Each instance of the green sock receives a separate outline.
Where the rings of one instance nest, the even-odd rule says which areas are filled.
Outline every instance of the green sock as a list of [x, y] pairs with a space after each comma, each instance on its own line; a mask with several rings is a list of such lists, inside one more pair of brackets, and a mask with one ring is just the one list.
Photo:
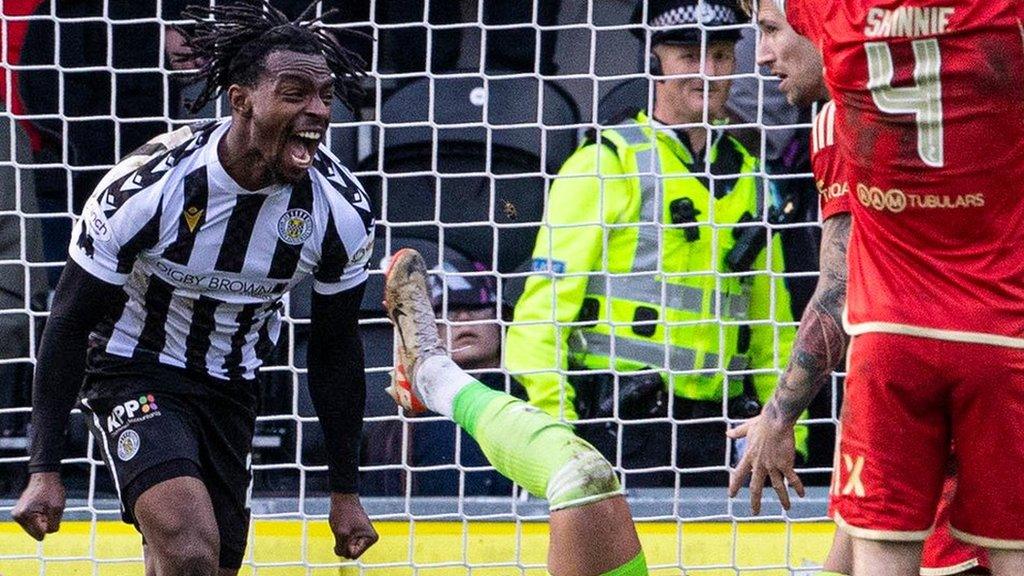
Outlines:
[[636, 557], [625, 564], [608, 572], [603, 573], [599, 576], [647, 576], [649, 574], [643, 550]]
[[619, 482], [610, 465], [596, 449], [576, 435], [571, 428], [536, 408], [505, 393], [493, 390], [479, 382], [472, 382], [459, 391], [453, 402], [453, 420], [468, 432], [478, 443], [491, 464], [502, 474], [522, 486], [534, 496], [548, 499], [550, 508], [554, 510], [586, 504], [621, 493]]
[[645, 557], [642, 550], [634, 559], [619, 567], [609, 572], [604, 573], [600, 576], [648, 576], [648, 570]]

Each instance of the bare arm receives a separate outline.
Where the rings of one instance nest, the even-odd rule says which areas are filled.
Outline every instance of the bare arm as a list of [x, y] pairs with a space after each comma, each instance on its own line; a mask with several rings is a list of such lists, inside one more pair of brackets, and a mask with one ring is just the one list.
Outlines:
[[851, 221], [850, 214], [840, 214], [824, 221], [820, 265], [821, 273], [816, 289], [801, 319], [789, 363], [763, 413], [768, 417], [794, 423], [844, 359], [848, 338], [842, 327], [842, 313], [846, 300], [847, 264], [846, 260]]
[[802, 497], [805, 490], [794, 468], [795, 451], [794, 440], [794, 427], [797, 420], [842, 360], [848, 341], [842, 327], [842, 313], [846, 300], [847, 263], [846, 258], [851, 222], [849, 214], [838, 214], [824, 222], [820, 264], [821, 274], [816, 290], [802, 317], [788, 366], [773, 394], [760, 415], [728, 431], [727, 435], [734, 439], [747, 437], [748, 446], [730, 481], [729, 494], [734, 497], [749, 477], [752, 512], [759, 514], [762, 492], [766, 479], [770, 480], [784, 509], [789, 509], [790, 503], [786, 482]]

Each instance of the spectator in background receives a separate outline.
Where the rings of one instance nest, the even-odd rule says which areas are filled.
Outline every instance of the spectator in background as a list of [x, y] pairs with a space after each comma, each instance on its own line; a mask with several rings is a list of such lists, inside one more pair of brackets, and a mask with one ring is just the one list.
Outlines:
[[[744, 17], [732, 0], [661, 0], [648, 3], [655, 96], [652, 114], [640, 112], [594, 137], [569, 158], [552, 185], [545, 219], [534, 250], [533, 271], [516, 308], [506, 347], [506, 368], [520, 377], [533, 404], [559, 418], [616, 418], [625, 422], [620, 436], [614, 423], [578, 427], [584, 437], [627, 470], [627, 485], [673, 485], [678, 467], [720, 467], [720, 471], [682, 474], [683, 485], [724, 483], [726, 476], [725, 422], [706, 419], [756, 415], [759, 401], [770, 395], [778, 376], [776, 359], [786, 357], [792, 344], [793, 329], [778, 324], [793, 322], [788, 293], [782, 280], [769, 272], [784, 269], [780, 241], [758, 223], [779, 216], [776, 211], [765, 214], [757, 160], [738, 141], [706, 125], [726, 118], [725, 104], [734, 67], [734, 49]], [[593, 374], [566, 380], [570, 368], [585, 368]], [[661, 418], [663, 422], [632, 424], [628, 420]], [[653, 472], [629, 473], [635, 468], [655, 468]]]
[[[428, 280], [434, 307], [440, 321], [439, 331], [456, 364], [492, 389], [507, 392], [520, 399], [526, 400], [525, 390], [515, 380], [509, 379], [500, 370], [502, 331], [501, 320], [511, 308], [498, 301], [496, 279], [491, 275], [482, 275], [490, 268], [478, 262], [473, 262], [455, 250], [446, 247], [442, 265]], [[457, 465], [461, 467], [491, 467], [476, 441], [446, 417], [442, 420], [414, 421], [411, 426], [412, 466]], [[430, 496], [455, 496], [460, 494], [459, 469], [414, 473], [412, 494]], [[512, 482], [493, 469], [483, 472], [465, 472], [464, 495], [509, 496], [512, 492]], [[438, 261], [436, 250], [423, 256], [429, 265]]]
[[[38, 263], [42, 261], [38, 219], [26, 218], [13, 212], [29, 215], [37, 212], [34, 178], [30, 166], [32, 152], [41, 145], [41, 136], [28, 121], [19, 121], [12, 131], [10, 124], [14, 119], [4, 114], [9, 110], [13, 116], [25, 115], [25, 108], [18, 94], [18, 71], [7, 67], [18, 64], [29, 22], [15, 17], [31, 15], [42, 0], [6, 0], [0, 7], [5, 23], [0, 29], [0, 40], [6, 59], [0, 72], [0, 125], [0, 162], [17, 164], [0, 167], [0, 212], [5, 213], [0, 218], [0, 260], [24, 260], [23, 264], [7, 264], [0, 267], [0, 312], [14, 309], [44, 310], [46, 294], [45, 279], [41, 282], [41, 269], [28, 267], [28, 263]], [[29, 319], [18, 314], [0, 314], [0, 359], [28, 358], [30, 344]], [[0, 364], [0, 382], [20, 384], [3, 387], [6, 393], [19, 395], [23, 377], [13, 374], [17, 366]], [[19, 402], [3, 402], [0, 406], [28, 405], [27, 395]], [[0, 435], [7, 435], [12, 431], [7, 424], [0, 424]], [[29, 293], [24, 292], [28, 273]], [[15, 142], [9, 141], [13, 133]]]
[[[763, 153], [762, 162], [772, 184], [794, 207], [790, 222], [817, 222], [817, 190], [811, 178], [773, 178], [778, 175], [809, 174], [811, 170], [808, 140], [811, 109], [809, 105], [796, 105], [789, 103], [779, 89], [779, 80], [771, 78], [770, 72], [756, 65], [755, 58], [756, 30], [749, 28], [744, 30], [741, 38], [737, 44], [737, 74], [747, 74], [733, 80], [728, 105], [732, 117], [740, 123], [760, 125], [755, 129], [745, 129], [736, 136], [751, 149]], [[820, 235], [818, 226], [787, 228], [781, 232], [787, 272], [812, 272], [817, 270], [817, 258]], [[787, 285], [791, 291], [794, 316], [799, 318], [814, 289], [816, 280], [810, 275], [787, 277]], [[831, 450], [827, 450], [827, 457], [831, 459]]]
[[[108, 168], [156, 135], [168, 131], [170, 116], [176, 116], [180, 104], [176, 84], [167, 81], [160, 22], [121, 21], [159, 17], [170, 20], [180, 17], [183, 0], [166, 0], [160, 13], [153, 2], [106, 2], [102, 0], [43, 0], [33, 14], [57, 17], [30, 21], [21, 55], [21, 64], [53, 68], [24, 70], [19, 73], [19, 87], [26, 114], [50, 116], [29, 119], [42, 138], [34, 157], [37, 163], [65, 165], [37, 171], [37, 195], [41, 211], [55, 215], [43, 220], [44, 249], [47, 261], [65, 261], [71, 223], [69, 213], [78, 214], [86, 199]], [[50, 269], [51, 284], [55, 284], [61, 270]], [[71, 18], [96, 18], [92, 20], [66, 21]], [[102, 70], [110, 64], [114, 71]]]
[[[5, 26], [0, 27], [0, 42], [6, 47], [6, 59], [2, 64], [4, 69], [21, 63], [21, 52], [29, 25], [29, 20], [16, 18], [31, 16], [43, 0], [5, 0], [0, 6], [0, 15], [5, 21]], [[25, 108], [20, 98], [18, 88], [18, 70], [10, 69], [10, 85], [8, 85], [8, 73], [0, 74], [0, 106], [16, 115], [25, 115]], [[38, 151], [42, 144], [42, 137], [30, 122], [22, 120], [21, 124], [30, 139], [32, 151]]]
[[[21, 451], [28, 419], [32, 365], [31, 353], [34, 336], [40, 335], [40, 317], [33, 318], [29, 313], [46, 310], [47, 282], [44, 269], [29, 266], [43, 261], [38, 219], [24, 216], [37, 214], [34, 174], [30, 167], [33, 152], [41, 148], [41, 136], [28, 121], [20, 120], [12, 131], [10, 124], [15, 119], [5, 115], [8, 111], [15, 116], [25, 115], [25, 108], [18, 94], [18, 71], [12, 67], [18, 64], [29, 21], [17, 18], [30, 16], [42, 0], [6, 0], [0, 3], [0, 16], [5, 22], [0, 28], [0, 44], [5, 59], [0, 65], [0, 152], [0, 160], [16, 164], [0, 167], [0, 227], [0, 260], [24, 262], [0, 266], [0, 362], [0, 406], [7, 408], [25, 407], [25, 414], [9, 413], [0, 414], [0, 453], [7, 449]], [[0, 464], [0, 498], [16, 496], [15, 490], [23, 484], [26, 473], [24, 464]]]

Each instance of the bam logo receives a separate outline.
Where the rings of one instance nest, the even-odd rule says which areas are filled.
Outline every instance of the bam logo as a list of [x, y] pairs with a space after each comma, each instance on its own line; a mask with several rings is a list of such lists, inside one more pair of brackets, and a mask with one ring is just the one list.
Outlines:
[[112, 432], [128, 424], [138, 422], [159, 415], [158, 408], [153, 394], [141, 395], [136, 399], [132, 399], [114, 407], [107, 419], [107, 426], [108, 432]]
[[[857, 497], [864, 497], [866, 492], [863, 484], [861, 478], [865, 462], [864, 457], [860, 456], [853, 457], [844, 453], [842, 456], [842, 463], [843, 469], [842, 474], [839, 469], [839, 455], [837, 454], [830, 493], [835, 496], [841, 495], [846, 496], [852, 494]], [[842, 481], [845, 476], [845, 482]]]

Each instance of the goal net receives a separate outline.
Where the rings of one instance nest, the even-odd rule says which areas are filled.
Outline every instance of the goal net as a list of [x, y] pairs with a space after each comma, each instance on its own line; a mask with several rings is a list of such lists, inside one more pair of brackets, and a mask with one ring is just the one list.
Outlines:
[[[342, 41], [368, 61], [364, 94], [353, 112], [335, 102], [326, 146], [361, 179], [378, 216], [370, 279], [360, 315], [367, 357], [367, 403], [360, 475], [363, 499], [382, 540], [356, 563], [333, 555], [323, 440], [305, 383], [310, 286], [301, 286], [283, 300], [284, 327], [277, 349], [264, 369], [253, 454], [252, 519], [242, 574], [546, 574], [547, 506], [496, 474], [466, 435], [439, 416], [413, 418], [401, 413], [384, 393], [393, 363], [392, 329], [382, 311], [382, 262], [399, 247], [418, 247], [436, 270], [439, 317], [449, 333], [461, 326], [497, 326], [495, 348], [503, 347], [515, 304], [530, 274], [557, 274], [557, 270], [531, 268], [534, 245], [560, 167], [585, 140], [652, 103], [647, 8], [632, 1], [358, 0], [344, 3], [327, 0], [315, 9], [329, 27], [363, 32]], [[171, 62], [170, 54], [180, 53], [183, 0], [119, 1], [0, 0], [2, 51], [0, 135], [0, 574], [143, 574], [141, 540], [132, 527], [123, 524], [107, 468], [78, 411], [72, 413], [62, 474], [68, 491], [68, 506], [60, 532], [37, 544], [6, 519], [27, 479], [27, 429], [31, 408], [31, 375], [53, 288], [66, 258], [71, 226], [95, 184], [118, 160], [156, 135], [195, 120], [231, 115], [224, 99], [193, 115], [183, 110], [199, 92], [182, 81], [195, 62]], [[690, 465], [670, 455], [668, 463], [645, 466], [630, 459], [639, 446], [623, 433], [637, 424], [666, 432], [653, 439], [674, 455], [682, 445], [708, 444], [707, 431], [736, 423], [727, 400], [689, 425], [665, 410], [636, 417], [617, 404], [625, 385], [611, 370], [605, 395], [611, 412], [581, 421], [607, 437], [603, 450], [623, 479], [652, 574], [811, 574], [824, 558], [833, 533], [824, 517], [842, 377], [838, 374], [810, 411], [802, 474], [811, 491], [786, 514], [770, 494], [762, 516], [751, 516], [746, 491], [730, 501], [723, 479], [743, 447], [731, 444], [709, 465]], [[815, 287], [818, 237], [817, 192], [808, 171], [808, 138], [812, 113], [786, 104], [771, 76], [753, 64], [757, 33], [751, 23], [740, 23], [734, 73], [689, 75], [704, 87], [701, 119], [681, 128], [702, 128], [709, 144], [722, 129], [758, 158], [759, 213], [740, 225], [725, 225], [696, 213], [695, 221], [714, 235], [756, 226], [766, 241], [781, 241], [786, 264], [738, 272], [709, 269], [719, 287], [741, 275], [769, 275], [791, 302], [791, 314], [748, 322], [772, 328], [774, 359], [766, 365], [737, 367], [721, 361], [706, 363], [703, 370], [733, 384], [760, 374], [779, 374], [786, 361], [780, 343]], [[484, 291], [496, 314], [477, 318], [459, 311], [454, 293], [467, 288]], [[522, 395], [499, 352], [497, 361], [473, 372], [489, 384]], [[712, 172], [710, 155], [689, 165], [695, 179], [708, 187], [740, 176]], [[711, 86], [731, 80], [727, 121], [710, 110]], [[703, 321], [716, 323], [721, 339], [738, 324], [719, 309]], [[306, 0], [271, 0], [294, 19]], [[485, 341], [452, 338], [450, 349], [487, 348]], [[700, 59], [707, 61], [711, 45], [704, 41]], [[784, 295], [772, 288], [771, 307]]]

